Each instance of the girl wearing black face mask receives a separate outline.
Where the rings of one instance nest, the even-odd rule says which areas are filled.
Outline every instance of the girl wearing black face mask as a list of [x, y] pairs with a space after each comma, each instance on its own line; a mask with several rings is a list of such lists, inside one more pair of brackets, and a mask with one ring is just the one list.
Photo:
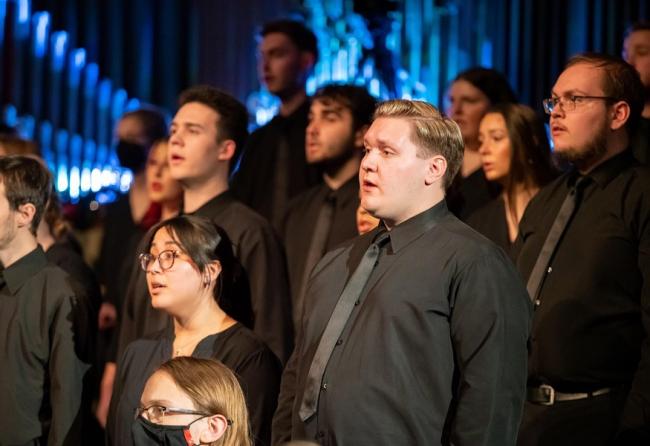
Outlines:
[[181, 446], [209, 445], [214, 446], [251, 446], [247, 411], [243, 393], [235, 376], [229, 369], [218, 361], [188, 357], [177, 357], [163, 364], [147, 381], [132, 429], [133, 441], [136, 446], [156, 445]]

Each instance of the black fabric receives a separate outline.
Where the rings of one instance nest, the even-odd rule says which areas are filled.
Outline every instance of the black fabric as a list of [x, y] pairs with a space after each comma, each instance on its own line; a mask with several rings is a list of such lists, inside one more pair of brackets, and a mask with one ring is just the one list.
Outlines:
[[488, 238], [504, 250], [512, 261], [515, 263], [518, 255], [516, 243], [510, 241], [509, 231], [506, 216], [505, 204], [502, 197], [497, 197], [473, 213], [467, 218], [466, 223], [480, 233]]
[[514, 443], [525, 393], [526, 369], [526, 344], [530, 322], [531, 305], [522, 282], [512, 264], [501, 250], [454, 217], [443, 202], [391, 229], [389, 244], [381, 256], [329, 360], [322, 382], [316, 415], [303, 423], [297, 415], [304, 394], [307, 374], [320, 339], [345, 284], [380, 229], [372, 231], [326, 254], [312, 273], [296, 348], [283, 374], [282, 387], [273, 427], [274, 445], [290, 439], [315, 438], [322, 445], [391, 445], [472, 444], [501, 445]]
[[[628, 150], [606, 161], [587, 175], [592, 181], [585, 187], [580, 205], [566, 229], [549, 264], [550, 272], [546, 276], [539, 291], [540, 306], [536, 309], [533, 324], [529, 362], [529, 380], [531, 385], [546, 383], [563, 392], [585, 392], [607, 387], [632, 386], [619, 426], [623, 430], [650, 424], [650, 352], [647, 333], [650, 320], [650, 169], [639, 165]], [[545, 187], [530, 202], [520, 224], [519, 241], [521, 245], [518, 267], [524, 279], [528, 280], [550, 228], [570, 188], [574, 172], [568, 172]]]
[[635, 158], [640, 162], [646, 165], [650, 163], [650, 118], [640, 118], [639, 123], [635, 137], [632, 140], [631, 145]]
[[486, 178], [482, 169], [478, 169], [467, 177], [462, 177], [460, 174], [455, 177], [454, 181], [447, 192], [446, 200], [449, 208], [458, 218], [464, 221], [473, 213], [497, 197], [499, 193], [499, 188], [497, 184], [489, 182]]
[[[210, 358], [218, 360], [235, 372], [242, 386], [247, 403], [256, 445], [270, 445], [271, 419], [276, 406], [281, 370], [281, 365], [275, 356], [254, 333], [238, 323], [222, 332], [208, 336], [200, 341], [191, 356], [199, 358]], [[108, 445], [126, 446], [132, 444], [131, 431], [135, 410], [139, 405], [141, 395], [147, 380], [161, 364], [172, 358], [174, 335], [171, 323], [167, 328], [130, 344], [118, 363], [115, 384], [112, 397], [107, 427]]]
[[188, 426], [176, 425], [163, 425], [155, 424], [141, 417], [134, 421], [131, 429], [134, 446], [195, 446], [186, 438], [191, 437]]
[[[282, 202], [287, 203], [295, 196], [320, 182], [321, 178], [317, 168], [306, 163], [305, 154], [305, 130], [308, 124], [309, 101], [305, 101], [298, 109], [288, 116], [277, 115], [267, 124], [261, 127], [251, 134], [243, 151], [238, 170], [233, 177], [231, 188], [236, 197], [273, 223], [279, 222], [286, 212], [286, 207], [275, 203], [273, 199], [275, 192], [276, 177], [280, 172], [288, 181], [286, 188], [287, 195]], [[278, 145], [283, 141], [287, 143], [288, 153], [287, 164], [281, 167], [277, 165]], [[281, 227], [275, 226], [276, 230], [280, 231]]]
[[78, 445], [83, 443], [81, 437], [83, 410], [83, 381], [89, 367], [82, 357], [87, 348], [82, 345], [88, 337], [92, 338], [79, 288], [69, 275], [58, 267], [48, 264], [43, 250], [39, 247], [7, 267], [2, 273], [5, 282], [0, 287], [0, 407], [0, 444], [9, 445], [46, 442], [51, 445]]
[[330, 189], [324, 182], [320, 185], [312, 188], [296, 197], [290, 204], [283, 226], [283, 238], [286, 253], [294, 316], [294, 325], [298, 324], [302, 311], [302, 297], [307, 284], [305, 282], [314, 266], [306, 257], [312, 244], [316, 224], [322, 205], [329, 195], [335, 203], [322, 254], [358, 235], [356, 224], [356, 213], [359, 203], [359, 184], [356, 176], [334, 191]]
[[[193, 214], [208, 218], [225, 230], [233, 244], [234, 253], [241, 263], [248, 277], [254, 318], [254, 332], [265, 342], [284, 364], [290, 354], [293, 344], [293, 326], [291, 316], [291, 308], [285, 261], [281, 245], [269, 223], [247, 207], [233, 198], [229, 192], [224, 192], [206, 203]], [[167, 325], [169, 318], [167, 314], [154, 309], [151, 305], [144, 270], [143, 272], [135, 258], [130, 262], [131, 272], [127, 294], [127, 301], [121, 318], [117, 358], [121, 357], [128, 344], [148, 333], [162, 329]], [[144, 250], [144, 239], [138, 248], [139, 252]]]

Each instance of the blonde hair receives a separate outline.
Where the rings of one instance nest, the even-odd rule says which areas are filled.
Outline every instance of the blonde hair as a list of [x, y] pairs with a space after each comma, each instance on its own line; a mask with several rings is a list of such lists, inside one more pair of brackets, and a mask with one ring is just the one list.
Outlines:
[[463, 157], [464, 145], [460, 129], [456, 123], [442, 114], [436, 107], [424, 101], [404, 100], [388, 100], [379, 104], [374, 113], [374, 119], [381, 118], [398, 118], [407, 119], [411, 124], [412, 130], [410, 136], [411, 140], [418, 148], [418, 157], [427, 158], [433, 155], [441, 155], [447, 160], [447, 169], [443, 181], [444, 188], [448, 189], [461, 166]]
[[237, 379], [232, 371], [220, 362], [215, 360], [189, 357], [176, 357], [159, 366], [158, 371], [163, 371], [171, 377], [179, 388], [185, 392], [193, 401], [197, 409], [206, 413], [223, 415], [227, 419], [231, 421], [223, 436], [215, 442], [210, 443], [210, 446], [252, 446], [251, 436], [248, 413], [243, 392]]

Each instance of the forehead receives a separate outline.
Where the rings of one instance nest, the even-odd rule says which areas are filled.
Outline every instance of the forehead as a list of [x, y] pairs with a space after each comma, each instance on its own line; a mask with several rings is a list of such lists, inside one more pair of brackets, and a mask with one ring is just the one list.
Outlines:
[[162, 227], [157, 230], [153, 237], [151, 245], [158, 245], [162, 247], [166, 244], [171, 243], [176, 243], [174, 239], [173, 239], [169, 230], [167, 227]]
[[334, 110], [338, 112], [351, 114], [350, 108], [344, 104], [334, 99], [330, 98], [321, 98], [317, 99], [314, 99], [310, 107], [310, 111], [313, 113], [321, 112], [327, 110]]
[[490, 128], [505, 128], [506, 124], [505, 120], [502, 114], [498, 113], [490, 112], [485, 115], [481, 121], [481, 127]]
[[195, 124], [208, 125], [213, 124], [216, 128], [216, 124], [219, 118], [219, 114], [215, 110], [208, 106], [199, 102], [190, 102], [183, 105], [177, 112], [173, 120], [172, 124], [187, 124], [191, 123]]
[[195, 409], [194, 403], [188, 395], [181, 389], [178, 386], [168, 373], [161, 371], [156, 371], [147, 381], [141, 399], [142, 404], [146, 406], [151, 402], [156, 402], [163, 403], [176, 408]]
[[168, 147], [167, 142], [159, 142], [152, 147], [149, 153], [149, 158], [152, 159], [166, 159], [166, 156]]
[[266, 52], [277, 49], [294, 50], [298, 49], [291, 39], [286, 34], [279, 32], [272, 32], [267, 34], [262, 38], [258, 49], [262, 52]]
[[395, 149], [400, 149], [414, 146], [410, 138], [412, 130], [413, 123], [409, 120], [405, 118], [383, 117], [376, 118], [366, 133], [364, 139], [372, 145], [379, 143], [386, 143], [392, 145]]
[[483, 98], [487, 101], [487, 96], [483, 92], [468, 81], [460, 79], [454, 82], [453, 82], [449, 89], [448, 94], [451, 96], [457, 96], [478, 97]]
[[560, 95], [573, 92], [582, 93], [590, 95], [604, 95], [602, 86], [603, 76], [603, 70], [593, 65], [585, 63], [579, 63], [569, 67], [562, 72], [558, 78], [553, 88], [553, 94]]
[[650, 30], [639, 30], [631, 33], [625, 40], [624, 44], [626, 47], [630, 47], [638, 45], [646, 45], [650, 46]]
[[115, 131], [118, 137], [127, 137], [140, 136], [144, 131], [142, 123], [140, 122], [138, 118], [132, 116], [128, 116], [121, 119], [118, 123]]

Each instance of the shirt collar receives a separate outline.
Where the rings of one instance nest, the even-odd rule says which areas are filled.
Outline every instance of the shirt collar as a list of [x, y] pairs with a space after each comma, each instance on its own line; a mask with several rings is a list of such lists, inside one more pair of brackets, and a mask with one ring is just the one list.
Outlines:
[[44, 268], [47, 264], [47, 259], [40, 245], [35, 249], [18, 260], [2, 271], [3, 275], [8, 288], [11, 294], [15, 294], [21, 288], [23, 284]]
[[[633, 167], [634, 165], [638, 164], [634, 158], [631, 150], [627, 149], [622, 152], [603, 162], [585, 176], [592, 180], [594, 182], [601, 188], [605, 187], [624, 170], [629, 167]], [[569, 184], [570, 186], [574, 184], [579, 176], [578, 172], [574, 167], [573, 171], [569, 177]]]
[[295, 110], [290, 114], [286, 116], [282, 116], [280, 113], [276, 114], [270, 122], [274, 125], [282, 126], [289, 125], [293, 123], [298, 123], [304, 121], [308, 115], [311, 103], [310, 99], [308, 96], [303, 103]]
[[417, 215], [399, 224], [389, 231], [390, 237], [390, 243], [393, 253], [395, 253], [432, 228], [444, 217], [449, 214], [445, 200], [443, 198], [439, 203]]
[[[332, 189], [323, 181], [323, 194], [325, 200], [328, 197], [333, 197], [339, 202], [347, 197], [355, 195], [353, 191], [358, 190], [358, 176], [356, 175], [349, 179], [344, 183], [336, 190]], [[358, 197], [358, 192], [356, 194]]]
[[230, 191], [226, 190], [209, 200], [196, 210], [193, 212], [187, 214], [194, 215], [206, 217], [210, 218], [212, 217], [221, 210], [229, 203], [233, 201], [234, 199]]

